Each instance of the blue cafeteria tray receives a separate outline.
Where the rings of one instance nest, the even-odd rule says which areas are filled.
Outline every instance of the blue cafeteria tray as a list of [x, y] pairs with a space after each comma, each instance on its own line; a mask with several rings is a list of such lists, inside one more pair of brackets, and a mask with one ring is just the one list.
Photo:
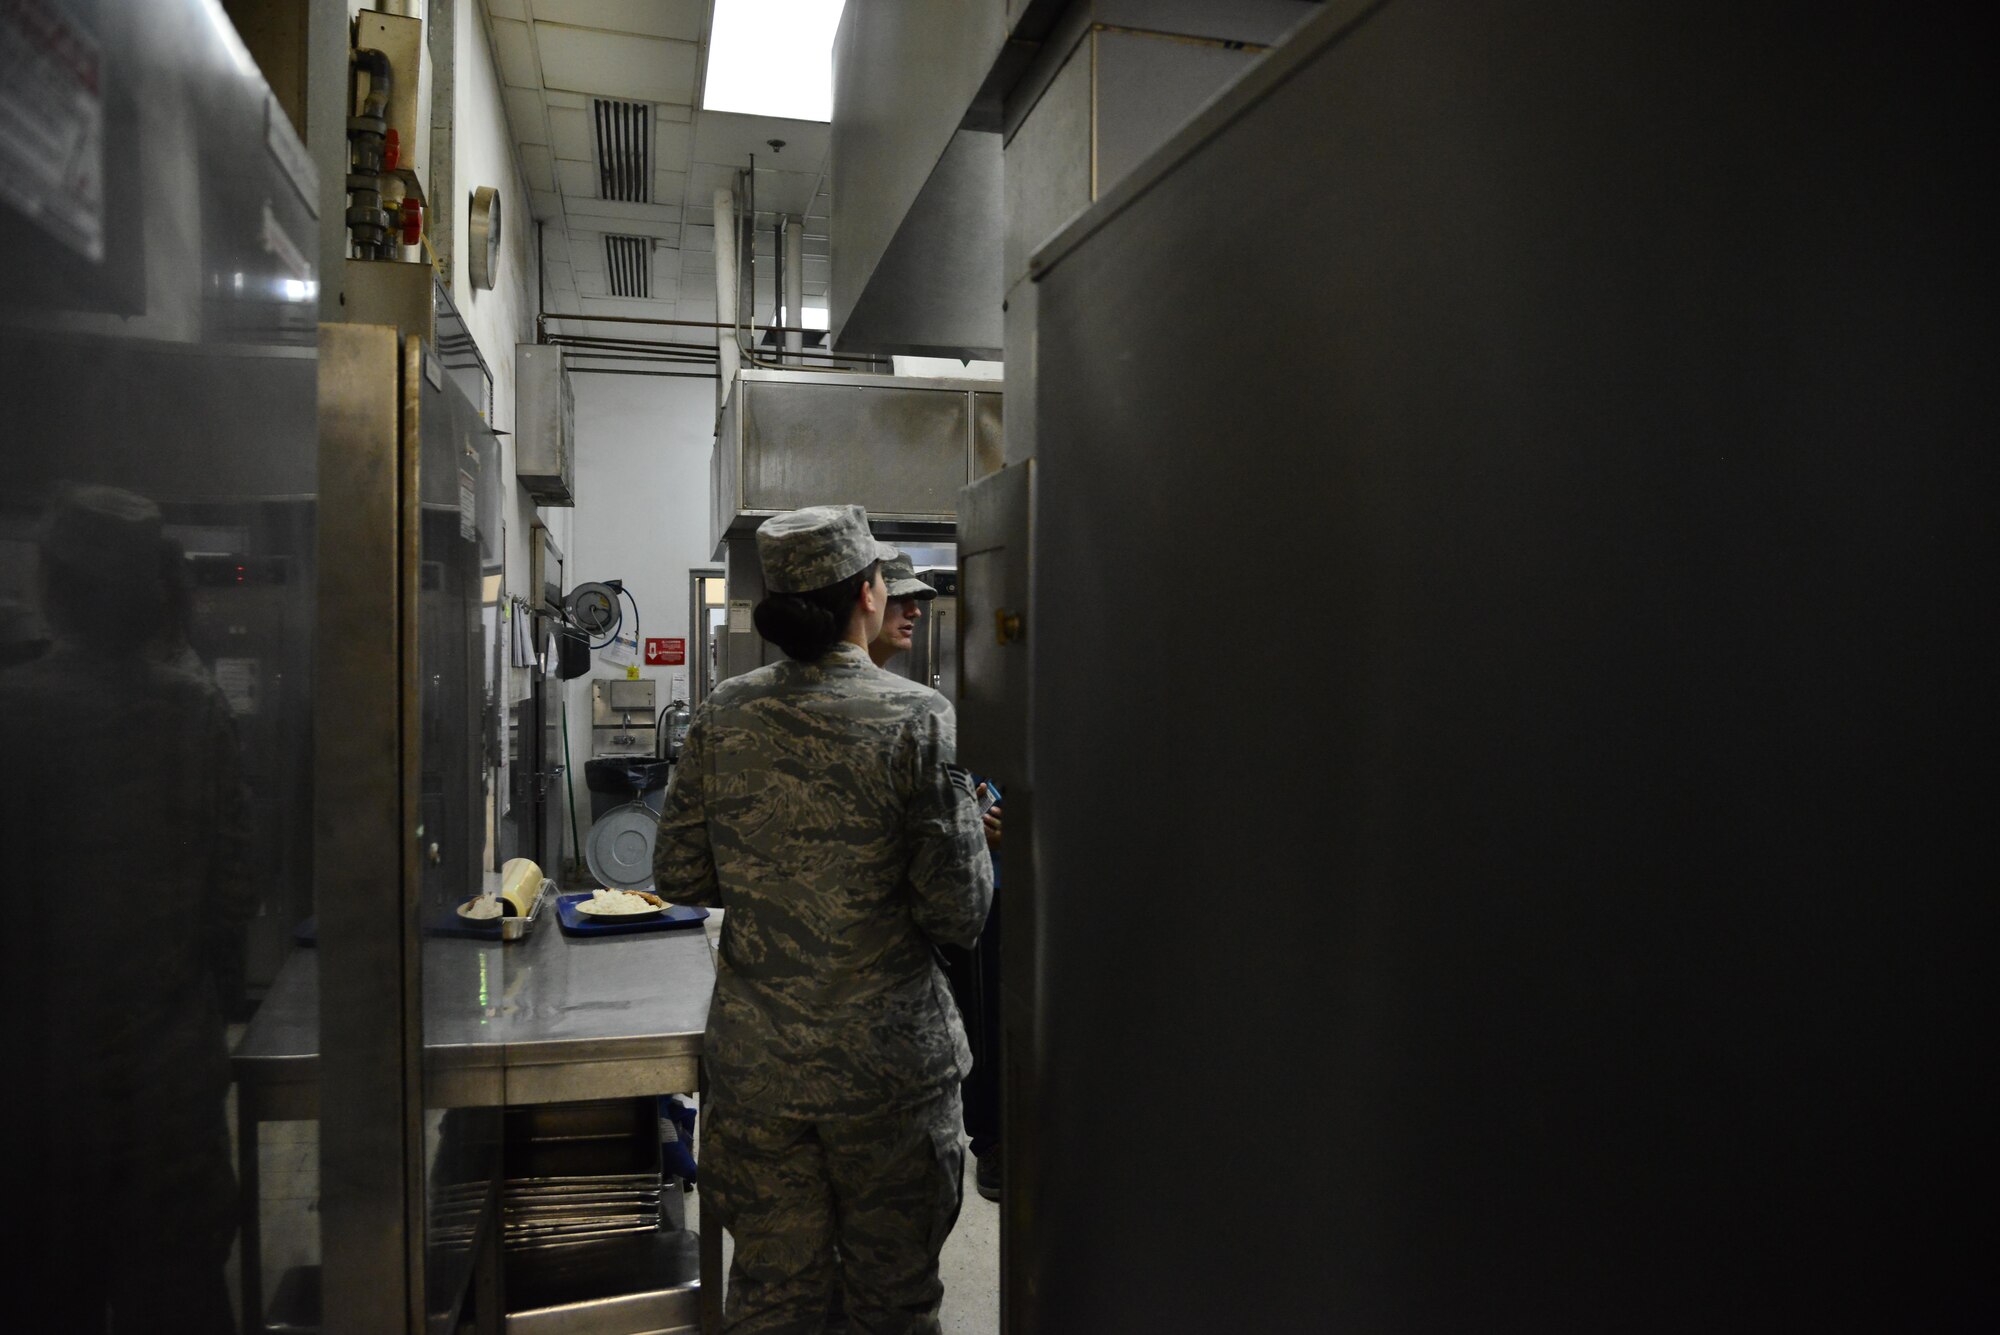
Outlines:
[[558, 920], [564, 933], [581, 936], [615, 935], [682, 928], [697, 924], [711, 916], [707, 908], [671, 904], [663, 914], [626, 922], [610, 922], [600, 921], [579, 913], [575, 905], [590, 898], [590, 893], [586, 892], [559, 895], [556, 902]]

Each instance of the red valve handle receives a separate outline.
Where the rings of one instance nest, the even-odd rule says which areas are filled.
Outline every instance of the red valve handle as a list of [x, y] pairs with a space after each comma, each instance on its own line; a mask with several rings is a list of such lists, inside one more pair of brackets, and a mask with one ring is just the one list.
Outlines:
[[382, 165], [384, 173], [397, 171], [400, 158], [400, 146], [398, 130], [390, 127], [385, 134]]
[[402, 204], [401, 227], [401, 240], [403, 245], [417, 245], [421, 239], [422, 233], [421, 204], [415, 198], [406, 198]]

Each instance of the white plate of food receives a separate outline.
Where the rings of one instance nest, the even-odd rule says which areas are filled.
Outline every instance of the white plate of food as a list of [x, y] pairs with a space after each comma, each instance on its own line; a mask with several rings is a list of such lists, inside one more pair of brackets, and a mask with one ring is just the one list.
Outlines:
[[590, 918], [601, 920], [626, 920], [654, 915], [664, 912], [668, 906], [667, 902], [657, 895], [649, 892], [599, 888], [589, 898], [576, 901], [575, 908], [578, 913]]

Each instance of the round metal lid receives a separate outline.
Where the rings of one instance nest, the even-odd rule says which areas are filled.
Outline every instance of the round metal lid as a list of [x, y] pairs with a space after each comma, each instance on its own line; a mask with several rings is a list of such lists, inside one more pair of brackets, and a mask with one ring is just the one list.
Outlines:
[[592, 825], [585, 837], [585, 854], [589, 870], [604, 885], [611, 888], [634, 890], [650, 888], [653, 877], [652, 860], [659, 816], [643, 803], [633, 802], [612, 809]]

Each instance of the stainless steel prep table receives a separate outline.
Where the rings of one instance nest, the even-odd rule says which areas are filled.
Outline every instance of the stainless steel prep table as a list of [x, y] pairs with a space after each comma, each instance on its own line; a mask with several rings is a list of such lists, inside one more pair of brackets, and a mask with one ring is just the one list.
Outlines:
[[[706, 934], [700, 928], [584, 939], [566, 936], [552, 919], [525, 941], [506, 943], [444, 937], [427, 941], [425, 955], [427, 1107], [482, 1107], [564, 1102], [698, 1091], [701, 1047], [716, 970]], [[240, 1191], [245, 1204], [242, 1245], [246, 1324], [262, 1298], [258, 1243], [257, 1127], [262, 1121], [315, 1119], [319, 1114], [318, 957], [314, 949], [299, 949], [287, 960], [232, 1058], [238, 1097]], [[720, 1233], [706, 1228], [700, 1241], [703, 1325], [719, 1312]]]

